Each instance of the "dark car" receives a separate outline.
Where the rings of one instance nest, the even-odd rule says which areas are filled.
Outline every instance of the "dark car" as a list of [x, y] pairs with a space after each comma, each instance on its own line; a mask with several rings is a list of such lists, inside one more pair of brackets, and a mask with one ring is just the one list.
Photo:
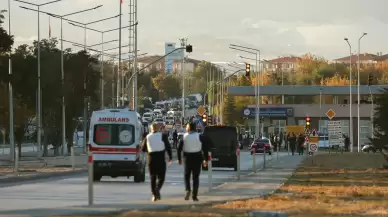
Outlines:
[[[215, 167], [219, 167], [234, 168], [235, 171], [237, 171], [237, 161], [236, 150], [239, 146], [238, 137], [236, 128], [231, 126], [209, 126], [205, 128], [203, 134], [211, 140], [212, 146], [209, 151], [211, 152], [212, 156], [212, 165]], [[203, 167], [203, 170], [207, 170], [207, 167]]]
[[259, 153], [264, 153], [264, 151], [270, 155], [272, 154], [272, 149], [271, 144], [269, 139], [257, 139], [251, 144], [250, 149], [252, 155], [254, 153], [252, 152]]

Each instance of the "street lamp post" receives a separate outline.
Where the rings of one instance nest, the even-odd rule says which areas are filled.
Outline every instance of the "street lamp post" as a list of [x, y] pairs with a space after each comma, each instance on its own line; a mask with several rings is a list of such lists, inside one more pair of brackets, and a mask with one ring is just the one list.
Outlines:
[[64, 78], [65, 80], [64, 73], [64, 61], [63, 40], [63, 21], [66, 17], [86, 12], [100, 8], [103, 5], [98, 5], [98, 6], [91, 8], [63, 15], [58, 15], [51, 13], [42, 11], [38, 11], [33, 9], [27, 9], [30, 10], [37, 11], [37, 12], [46, 14], [53, 17], [61, 19], [60, 20], [60, 31], [61, 51], [61, 73], [62, 93], [62, 142], [63, 154], [65, 155], [67, 152], [68, 146], [67, 148], [66, 139], [66, 119], [65, 113], [66, 109], [65, 102], [65, 97], [64, 93], [65, 89], [65, 85]]
[[[38, 150], [41, 151], [42, 146], [41, 141], [42, 123], [41, 119], [42, 115], [42, 107], [41, 109], [42, 104], [41, 99], [42, 95], [41, 90], [41, 77], [40, 79], [41, 73], [41, 67], [40, 42], [40, 7], [44, 6], [61, 1], [62, 0], [56, 0], [40, 4], [37, 4], [29, 2], [18, 0], [14, 1], [30, 5], [35, 6], [37, 7], [38, 17], [38, 37], [37, 48], [38, 52], [37, 56], [38, 66], [38, 73], [37, 77], [38, 81], [38, 94], [37, 99], [38, 97], [37, 116], [37, 125], [38, 123], [37, 136]], [[26, 9], [28, 8], [22, 7], [20, 7]]]
[[352, 47], [348, 39], [349, 38], [344, 38], [344, 39], [347, 43], [349, 47], [350, 58], [349, 59], [349, 133], [350, 141], [351, 145], [350, 146], [351, 152], [353, 152], [353, 126], [352, 107]]
[[[184, 123], [183, 122], [185, 121], [183, 121], [185, 117], [185, 72], [184, 74], [185, 68], [185, 51], [186, 50], [182, 49], [182, 54], [183, 52], [182, 59], [181, 73], [182, 77], [182, 127]], [[183, 48], [185, 48], [187, 43], [187, 38], [180, 38], [181, 46]]]
[[[108, 20], [116, 18], [120, 16], [121, 15], [114, 15], [116, 16], [109, 17], [102, 19], [86, 23], [78, 23], [80, 22], [70, 20], [70, 22], [74, 24], [74, 23], [81, 24], [84, 28], [84, 47], [85, 53], [87, 50], [87, 29], [89, 25], [102, 22]], [[85, 153], [86, 151], [86, 140], [87, 122], [88, 103], [88, 96], [87, 98], [85, 94], [84, 98], [84, 102], [83, 121], [83, 146], [85, 149]], [[86, 72], [84, 75], [84, 92], [86, 95], [86, 88], [87, 90], [86, 83]]]
[[[9, 130], [10, 153], [10, 157], [12, 162], [14, 161], [15, 157], [15, 152], [14, 133], [14, 113], [13, 98], [13, 94], [12, 83], [10, 80], [8, 84], [9, 86], [9, 119], [10, 123]], [[10, 37], [12, 35], [11, 30], [11, 2], [12, 1], [8, 0], [8, 17], [9, 33]], [[12, 77], [12, 66], [11, 51], [9, 54], [9, 76]], [[15, 167], [17, 163], [15, 161]]]
[[[104, 93], [103, 95], [104, 89], [104, 79], [103, 81], [104, 73], [104, 68], [103, 70], [104, 64], [104, 51], [107, 51], [105, 50], [103, 45], [107, 43], [104, 43], [104, 34], [107, 33], [130, 27], [131, 26], [126, 26], [107, 30], [103, 31], [92, 28], [86, 27], [72, 23], [69, 23], [75, 27], [84, 28], [88, 30], [96, 32], [101, 34], [101, 43], [92, 46], [88, 46], [91, 47], [101, 45], [101, 52], [100, 50], [101, 56], [101, 67], [100, 71], [101, 87], [101, 108], [105, 107], [104, 106]], [[120, 40], [120, 39], [118, 40], [113, 40], [109, 42], [118, 41]], [[133, 25], [137, 25], [137, 21], [136, 23]]]
[[361, 151], [360, 136], [360, 52], [361, 40], [365, 35], [366, 37], [367, 33], [363, 33], [361, 37], [359, 38], [358, 43], [357, 67], [358, 78], [357, 87], [358, 85], [357, 90], [358, 105], [357, 108], [357, 120], [358, 126], [357, 133], [358, 151], [359, 152]]
[[[259, 77], [258, 62], [260, 62], [260, 50], [231, 44], [230, 46], [234, 46], [229, 48], [231, 48], [231, 49], [248, 53], [255, 55], [256, 69], [255, 68], [256, 71], [257, 83], [255, 86], [256, 108], [255, 111], [255, 120], [256, 124], [255, 129], [255, 134], [256, 138], [258, 138], [260, 133], [260, 98]], [[257, 52], [255, 52], [244, 50], [243, 49], [246, 49], [255, 51]], [[243, 48], [242, 49], [238, 49], [241, 48]], [[234, 48], [237, 47], [239, 48]]]

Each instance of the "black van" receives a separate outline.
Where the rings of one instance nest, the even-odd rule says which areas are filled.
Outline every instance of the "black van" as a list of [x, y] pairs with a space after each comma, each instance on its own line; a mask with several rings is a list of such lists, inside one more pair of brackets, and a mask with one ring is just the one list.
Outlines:
[[[235, 171], [237, 171], [237, 164], [236, 147], [238, 147], [238, 137], [237, 132], [235, 127], [227, 126], [207, 126], [204, 130], [203, 134], [209, 138], [212, 142], [212, 147], [209, 147], [210, 151], [212, 155], [212, 166], [217, 167], [221, 167], [234, 168]], [[207, 167], [203, 167], [203, 170], [207, 170]]]

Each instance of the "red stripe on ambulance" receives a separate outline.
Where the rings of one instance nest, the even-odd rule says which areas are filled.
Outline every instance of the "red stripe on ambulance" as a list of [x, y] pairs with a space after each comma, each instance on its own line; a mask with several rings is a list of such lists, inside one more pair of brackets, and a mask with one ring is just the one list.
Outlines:
[[105, 154], [112, 153], [119, 153], [126, 154], [131, 153], [135, 154], [139, 151], [138, 150], [137, 148], [108, 148], [96, 147], [90, 146], [89, 149], [92, 152], [107, 153]]

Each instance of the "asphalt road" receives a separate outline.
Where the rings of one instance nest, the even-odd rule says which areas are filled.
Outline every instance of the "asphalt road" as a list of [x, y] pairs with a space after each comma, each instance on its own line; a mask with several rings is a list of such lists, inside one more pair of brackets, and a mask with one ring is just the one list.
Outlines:
[[[45, 208], [61, 208], [71, 206], [87, 205], [88, 198], [87, 193], [88, 185], [86, 173], [81, 175], [74, 176], [59, 180], [52, 179], [34, 183], [28, 183], [7, 187], [0, 188], [0, 210], [5, 211], [21, 211], [30, 209]], [[113, 204], [128, 203], [132, 201], [145, 201], [150, 203], [151, 196], [149, 184], [149, 178], [147, 174], [146, 183], [134, 183], [132, 178], [128, 179], [124, 177], [114, 179], [109, 177], [103, 177], [101, 181], [94, 184], [94, 204]], [[183, 172], [183, 168], [175, 162], [168, 168], [165, 184], [161, 192], [162, 198], [173, 197], [182, 197], [184, 192]], [[223, 169], [215, 168], [212, 172], [212, 178], [213, 187], [232, 180], [237, 173], [231, 169]], [[252, 156], [247, 152], [241, 152], [241, 168], [242, 174], [251, 172], [252, 164]], [[200, 191], [204, 191], [208, 189], [208, 171], [203, 171], [201, 176], [200, 185]], [[263, 162], [263, 154], [256, 154], [257, 169]], [[278, 158], [280, 158], [288, 153], [280, 153]], [[272, 158], [276, 161], [276, 153]], [[267, 155], [267, 161], [271, 158]]]

